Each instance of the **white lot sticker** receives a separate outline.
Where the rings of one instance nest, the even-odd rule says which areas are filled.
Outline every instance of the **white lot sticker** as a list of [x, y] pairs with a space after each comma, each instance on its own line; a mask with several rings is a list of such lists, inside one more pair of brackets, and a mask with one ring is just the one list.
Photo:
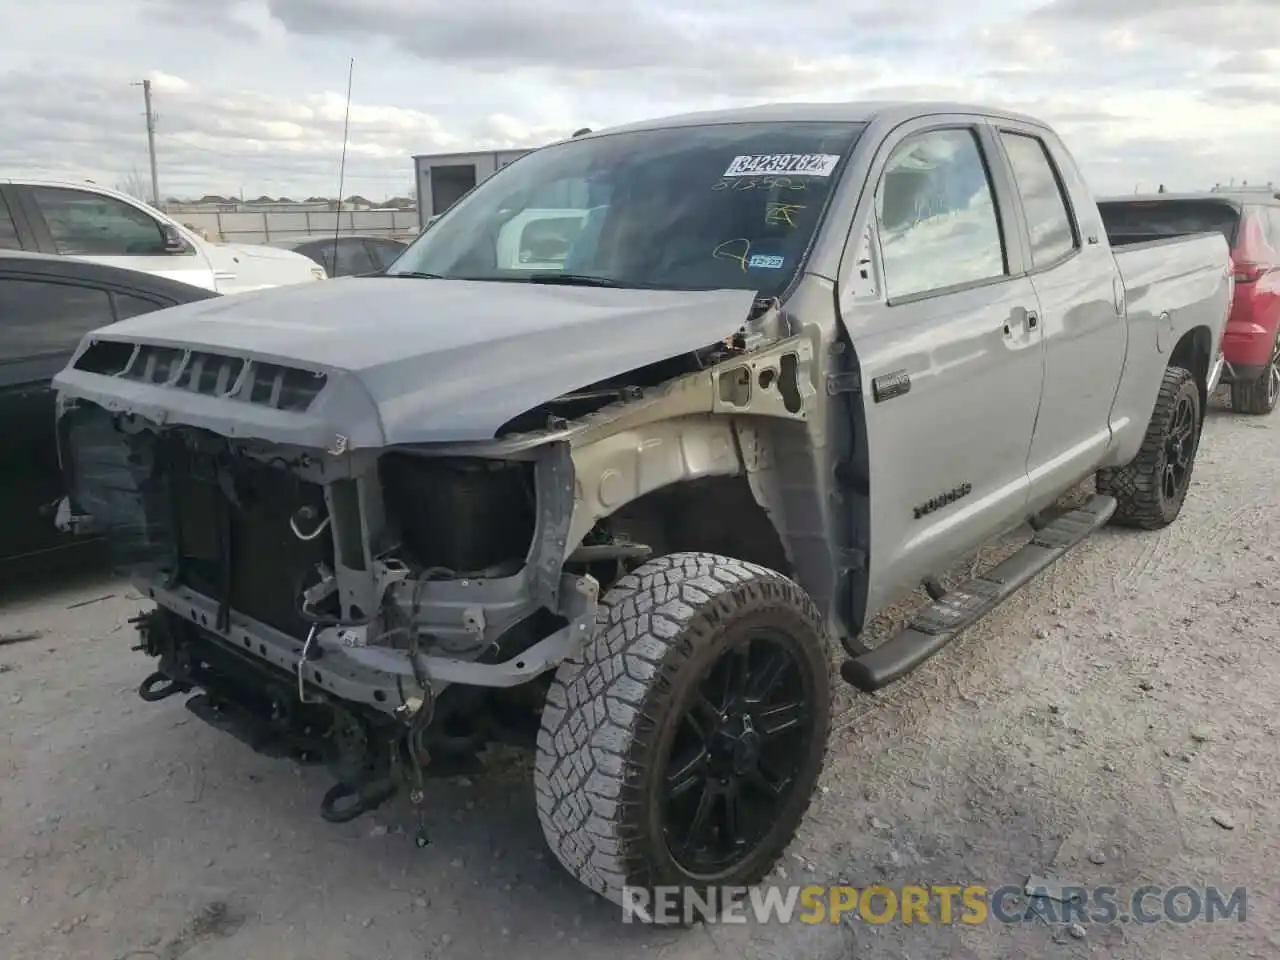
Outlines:
[[774, 155], [742, 155], [735, 157], [722, 177], [738, 177], [772, 175], [782, 175], [830, 177], [839, 160], [839, 155], [821, 154], [776, 154]]
[[754, 268], [778, 269], [783, 267], [786, 259], [782, 256], [757, 254], [750, 257], [747, 267]]

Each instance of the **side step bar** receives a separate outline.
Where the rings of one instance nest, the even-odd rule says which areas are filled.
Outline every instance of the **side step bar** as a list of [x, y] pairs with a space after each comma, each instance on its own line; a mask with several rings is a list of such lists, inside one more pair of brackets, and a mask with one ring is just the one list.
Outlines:
[[902, 631], [881, 645], [857, 657], [845, 660], [841, 666], [841, 677], [863, 692], [874, 692], [909, 674], [965, 630], [981, 619], [1032, 579], [1109, 521], [1118, 506], [1111, 496], [1094, 495], [1080, 508], [1066, 512], [1040, 527], [1028, 543], [996, 567], [937, 598], [917, 613]]

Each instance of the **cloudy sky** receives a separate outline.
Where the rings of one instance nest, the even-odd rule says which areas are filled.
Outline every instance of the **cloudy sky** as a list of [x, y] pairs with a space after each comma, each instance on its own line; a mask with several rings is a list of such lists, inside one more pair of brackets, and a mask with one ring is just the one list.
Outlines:
[[154, 85], [161, 192], [167, 196], [230, 193], [285, 195], [330, 194], [336, 191], [348, 60], [356, 59], [345, 191], [380, 199], [410, 189], [411, 154], [535, 144], [573, 131], [687, 110], [772, 100], [941, 99], [1004, 103], [1042, 116], [1059, 126], [1099, 193], [1149, 188], [1198, 189], [1234, 179], [1280, 184], [1280, 0], [791, 0], [537, 0], [44, 0], [0, 0], [5, 52], [0, 68], [0, 175], [87, 177], [115, 186], [148, 174], [142, 90], [130, 84], [150, 76]]

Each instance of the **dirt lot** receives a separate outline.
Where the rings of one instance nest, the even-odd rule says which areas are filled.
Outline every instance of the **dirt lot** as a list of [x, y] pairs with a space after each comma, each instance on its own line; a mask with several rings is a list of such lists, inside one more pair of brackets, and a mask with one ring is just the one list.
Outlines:
[[189, 716], [179, 699], [147, 705], [133, 692], [149, 665], [132, 651], [127, 619], [141, 607], [123, 585], [99, 578], [0, 597], [0, 638], [39, 637], [0, 645], [0, 770], [0, 954], [9, 959], [382, 960], [435, 957], [724, 957], [1015, 958], [1239, 958], [1280, 956], [1280, 905], [1275, 880], [1280, 859], [1280, 559], [1280, 417], [1252, 419], [1212, 413], [1190, 498], [1180, 523], [1158, 535], [1105, 530], [907, 681], [875, 699], [840, 690], [840, 719], [822, 792], [778, 882], [1022, 884], [1032, 873], [1083, 885], [1248, 886], [1247, 922], [1070, 927], [1039, 919], [1020, 924], [878, 926], [859, 921], [815, 927], [706, 927], [661, 931], [620, 924], [618, 912], [576, 887], [543, 852], [525, 759], [502, 753], [477, 780], [433, 782], [428, 797], [434, 844], [419, 852], [403, 804], [347, 826], [328, 826], [316, 813], [325, 774], [263, 759]]

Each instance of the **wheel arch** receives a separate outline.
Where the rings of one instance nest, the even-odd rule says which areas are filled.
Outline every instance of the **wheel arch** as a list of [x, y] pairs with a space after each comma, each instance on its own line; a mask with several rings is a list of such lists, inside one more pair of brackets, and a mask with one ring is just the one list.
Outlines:
[[1174, 347], [1169, 362], [1169, 367], [1180, 367], [1189, 371], [1193, 374], [1200, 391], [1202, 412], [1207, 409], [1208, 401], [1207, 383], [1213, 356], [1213, 345], [1212, 333], [1207, 326], [1199, 325], [1184, 332]]

